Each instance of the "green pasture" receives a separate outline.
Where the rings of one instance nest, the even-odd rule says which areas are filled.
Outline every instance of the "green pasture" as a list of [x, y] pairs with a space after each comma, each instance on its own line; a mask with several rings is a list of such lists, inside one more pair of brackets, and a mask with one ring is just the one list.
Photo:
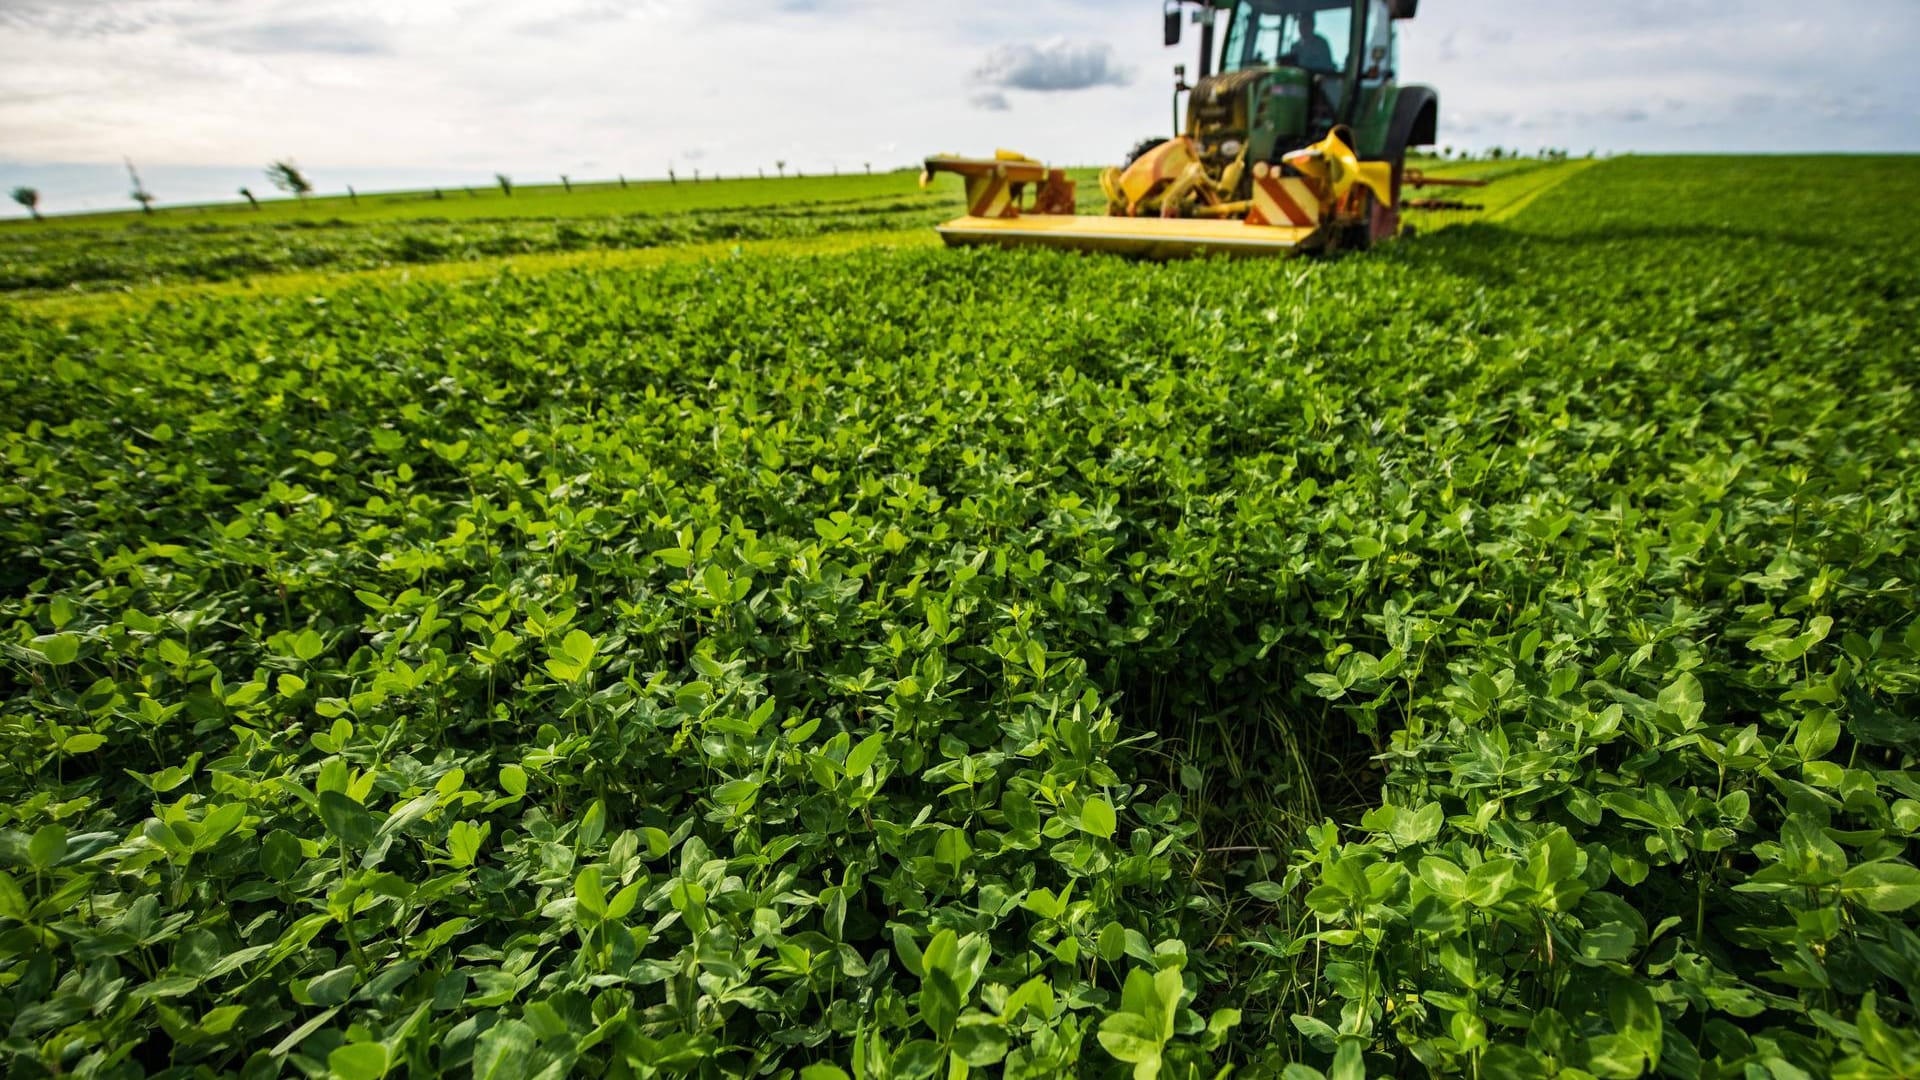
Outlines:
[[766, 1077], [778, 1080], [1364, 1080], [1368, 1077], [1738, 1080], [1920, 1076], [1920, 253], [1894, 222], [1920, 193], [1912, 157], [1489, 162], [1479, 211], [1436, 214], [1416, 237], [1336, 258], [1148, 264], [1048, 250], [946, 250], [929, 231], [954, 191], [820, 189], [817, 217], [737, 200], [531, 219], [391, 220], [225, 234], [116, 224], [49, 228], [119, 246], [0, 239], [0, 269], [35, 285], [0, 298], [0, 811], [0, 1071], [11, 1077]]

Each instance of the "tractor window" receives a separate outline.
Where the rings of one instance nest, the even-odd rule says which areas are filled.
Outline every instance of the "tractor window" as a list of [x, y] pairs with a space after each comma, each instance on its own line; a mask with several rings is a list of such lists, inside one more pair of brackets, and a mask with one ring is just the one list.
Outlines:
[[1236, 7], [1228, 32], [1222, 56], [1221, 71], [1231, 71], [1270, 66], [1296, 67], [1326, 76], [1344, 70], [1349, 53], [1352, 28], [1352, 5], [1342, 0], [1242, 0]]

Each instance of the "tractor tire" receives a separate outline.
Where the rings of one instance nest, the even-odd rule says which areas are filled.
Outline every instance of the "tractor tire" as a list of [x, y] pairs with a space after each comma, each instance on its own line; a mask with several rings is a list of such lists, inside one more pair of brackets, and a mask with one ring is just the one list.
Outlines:
[[1365, 223], [1351, 227], [1341, 246], [1349, 249], [1364, 250], [1396, 238], [1401, 232], [1401, 219], [1398, 211], [1405, 169], [1405, 147], [1398, 147], [1391, 158], [1385, 159], [1392, 163], [1392, 205], [1383, 205], [1370, 192], [1367, 196], [1368, 217]]
[[1363, 252], [1392, 238], [1397, 232], [1397, 217], [1369, 192], [1365, 194], [1365, 220], [1339, 228], [1327, 248], [1328, 253]]
[[1370, 199], [1370, 211], [1368, 225], [1368, 246], [1391, 240], [1398, 236], [1400, 229], [1400, 216], [1398, 208], [1401, 198], [1401, 187], [1404, 168], [1403, 161], [1394, 161], [1392, 188], [1393, 204], [1384, 206], [1376, 200]]
[[1140, 157], [1169, 140], [1163, 137], [1149, 137], [1138, 141], [1123, 161], [1122, 169], [1130, 166]]

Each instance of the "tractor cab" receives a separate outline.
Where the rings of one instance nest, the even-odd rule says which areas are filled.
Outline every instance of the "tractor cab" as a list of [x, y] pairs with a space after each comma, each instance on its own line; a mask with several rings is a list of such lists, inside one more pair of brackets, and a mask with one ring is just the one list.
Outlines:
[[1230, 19], [1218, 69], [1224, 72], [1273, 67], [1296, 68], [1320, 77], [1338, 76], [1344, 72], [1355, 25], [1350, 0], [1239, 0]]
[[1355, 148], [1368, 157], [1392, 157], [1388, 134], [1398, 96], [1394, 83], [1397, 58], [1395, 21], [1414, 16], [1416, 0], [1169, 0], [1168, 44], [1179, 42], [1175, 16], [1194, 6], [1193, 18], [1201, 27], [1200, 79], [1191, 87], [1181, 81], [1179, 91], [1190, 93], [1181, 132], [1197, 141], [1209, 166], [1220, 168], [1246, 148], [1248, 162], [1275, 161], [1297, 148], [1315, 143], [1342, 125], [1352, 131]]

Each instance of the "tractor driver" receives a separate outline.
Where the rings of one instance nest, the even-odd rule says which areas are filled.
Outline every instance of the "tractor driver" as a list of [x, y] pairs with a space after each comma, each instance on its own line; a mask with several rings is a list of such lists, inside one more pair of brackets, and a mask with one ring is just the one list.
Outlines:
[[1336, 73], [1339, 69], [1330, 45], [1327, 40], [1316, 32], [1316, 16], [1312, 10], [1299, 14], [1298, 40], [1292, 52], [1292, 58], [1299, 68], [1315, 73], [1326, 74]]

